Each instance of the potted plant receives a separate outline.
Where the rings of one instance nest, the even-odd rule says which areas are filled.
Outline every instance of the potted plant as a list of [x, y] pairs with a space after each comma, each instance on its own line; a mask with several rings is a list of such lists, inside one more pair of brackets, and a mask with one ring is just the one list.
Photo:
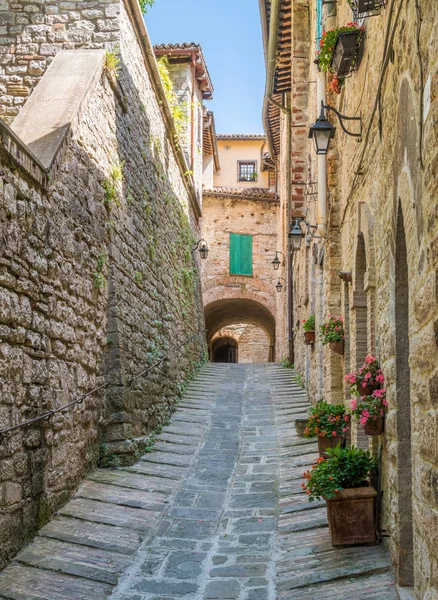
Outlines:
[[386, 0], [347, 0], [347, 1], [351, 8], [352, 8], [355, 20], [369, 17], [379, 15], [382, 7], [386, 6]]
[[325, 401], [319, 401], [315, 406], [311, 408], [306, 427], [304, 430], [304, 437], [309, 438], [317, 437], [318, 441], [318, 448], [320, 456], [323, 456], [327, 448], [331, 448], [336, 447], [340, 442], [342, 446], [344, 442], [344, 437], [350, 426], [350, 416], [345, 413], [345, 409], [344, 404], [332, 405]]
[[303, 319], [303, 325], [305, 341], [306, 344], [314, 344], [315, 340], [315, 315], [310, 315], [307, 319]]
[[360, 400], [352, 399], [351, 404], [352, 414], [355, 419], [358, 420], [363, 427], [366, 434], [372, 436], [382, 435], [384, 428], [384, 416], [388, 403], [386, 399], [386, 390], [377, 389], [372, 392], [371, 395], [363, 397]]
[[343, 448], [339, 445], [335, 448], [327, 450], [327, 459], [320, 458], [310, 471], [303, 473], [306, 481], [302, 486], [308, 496], [310, 501], [322, 499], [326, 500], [331, 542], [333, 546], [355, 545], [376, 542], [375, 512], [374, 507], [377, 492], [370, 486], [369, 481], [370, 472], [376, 468], [376, 461], [369, 452], [355, 447]]
[[333, 352], [340, 354], [344, 354], [344, 330], [342, 317], [330, 316], [328, 322], [320, 326], [320, 330], [322, 339], [322, 344], [325, 345], [329, 344]]
[[357, 372], [352, 372], [344, 376], [345, 381], [350, 384], [352, 393], [357, 396], [370, 396], [374, 390], [379, 389], [385, 380], [384, 376], [376, 357], [371, 355], [367, 355], [365, 362]]
[[366, 29], [355, 22], [351, 22], [346, 25], [323, 32], [320, 42], [320, 48], [318, 56], [318, 63], [321, 71], [334, 73], [338, 77], [345, 77], [358, 68], [360, 61], [360, 53]]

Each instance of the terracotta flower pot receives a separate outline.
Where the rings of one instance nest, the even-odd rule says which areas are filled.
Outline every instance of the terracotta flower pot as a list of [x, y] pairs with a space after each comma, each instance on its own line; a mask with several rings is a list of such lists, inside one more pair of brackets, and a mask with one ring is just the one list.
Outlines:
[[305, 331], [304, 333], [305, 343], [309, 345], [312, 344], [314, 344], [315, 340], [315, 331]]
[[336, 448], [339, 443], [343, 444], [343, 438], [339, 437], [331, 438], [326, 437], [318, 436], [318, 449], [320, 457], [323, 457], [327, 448]]
[[375, 420], [369, 418], [364, 426], [364, 430], [367, 435], [373, 436], [377, 436], [383, 434], [384, 430], [384, 419], [385, 418], [381, 417]]
[[376, 542], [375, 512], [374, 508], [375, 500], [377, 493], [375, 489], [370, 486], [342, 490], [332, 499], [326, 501], [327, 505], [327, 513], [332, 546], [340, 546], [364, 544]]
[[371, 396], [373, 392], [377, 389], [379, 389], [379, 386], [369, 384], [364, 387], [361, 385], [358, 386], [357, 389], [361, 397], [370, 396]]
[[342, 340], [334, 342], [330, 342], [330, 347], [333, 352], [338, 354], [343, 355], [344, 353], [344, 341]]

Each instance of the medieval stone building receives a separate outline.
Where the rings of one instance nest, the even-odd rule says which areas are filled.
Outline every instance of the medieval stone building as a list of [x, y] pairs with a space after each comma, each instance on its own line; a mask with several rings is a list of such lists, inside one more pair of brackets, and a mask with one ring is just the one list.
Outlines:
[[[290, 275], [293, 293], [294, 359], [313, 400], [324, 399], [349, 406], [350, 391], [342, 376], [360, 367], [368, 354], [376, 355], [385, 375], [388, 403], [384, 435], [369, 439], [360, 429], [352, 431], [352, 443], [371, 448], [380, 456], [380, 531], [391, 555], [398, 584], [403, 591], [421, 600], [438, 598], [438, 494], [438, 417], [438, 336], [438, 244], [437, 181], [434, 175], [437, 163], [438, 82], [436, 32], [438, 12], [437, 4], [418, 0], [376, 2], [373, 12], [352, 13], [362, 3], [342, 1], [324, 4], [321, 0], [260, 0], [266, 52], [267, 78], [264, 117], [269, 146], [283, 174], [279, 197], [289, 203], [288, 228], [292, 228], [297, 217], [303, 236], [300, 250], [292, 254]], [[327, 76], [317, 59], [323, 33], [358, 20], [361, 44], [355, 48], [350, 73], [343, 71], [348, 52], [338, 47]], [[310, 126], [320, 116], [322, 103], [355, 120], [338, 119], [334, 110], [326, 107], [324, 116], [337, 128], [326, 155], [315, 153], [314, 140], [308, 139]], [[345, 349], [343, 356], [322, 345], [317, 332], [331, 314], [344, 317]], [[313, 313], [316, 318], [317, 339], [315, 345], [305, 345], [301, 321]]]
[[[219, 135], [215, 141], [217, 157], [215, 168], [204, 173], [202, 234], [211, 247], [208, 261], [204, 261], [202, 268], [203, 297], [211, 360], [223, 362], [267, 362], [282, 359], [286, 353], [285, 331], [286, 313], [283, 259], [284, 255], [280, 235], [280, 209], [275, 188], [274, 171], [267, 155], [265, 135]], [[281, 264], [281, 270], [275, 271], [272, 263], [276, 256]]]
[[[175, 66], [172, 47], [169, 68], [177, 94], [179, 78], [196, 101], [192, 114], [186, 113], [181, 131], [176, 130], [172, 111], [137, 0], [98, 2], [50, 2], [2, 3], [0, 101], [4, 121], [0, 121], [1, 148], [0, 233], [0, 430], [9, 430], [0, 436], [0, 564], [4, 564], [70, 495], [86, 471], [97, 464], [131, 463], [148, 441], [148, 434], [167, 420], [185, 379], [206, 357], [198, 253], [192, 251], [200, 235], [203, 140], [201, 133], [206, 115], [201, 102], [211, 96], [212, 89], [200, 46], [184, 45]], [[47, 418], [14, 430], [15, 426], [43, 415]], [[71, 403], [65, 411], [55, 412]]]

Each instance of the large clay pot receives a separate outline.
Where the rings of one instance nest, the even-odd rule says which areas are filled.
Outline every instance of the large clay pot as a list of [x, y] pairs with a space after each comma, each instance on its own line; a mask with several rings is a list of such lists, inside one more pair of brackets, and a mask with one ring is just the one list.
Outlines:
[[384, 430], [384, 421], [383, 416], [375, 420], [373, 419], [368, 419], [366, 424], [364, 426], [364, 430], [366, 435], [373, 436], [377, 436], [383, 434]]
[[344, 353], [344, 341], [342, 340], [340, 341], [334, 342], [330, 342], [330, 347], [333, 352], [338, 354], [343, 355]]
[[318, 436], [318, 449], [320, 457], [323, 457], [327, 448], [336, 448], [339, 443], [341, 443], [341, 448], [343, 444], [343, 438], [339, 437], [331, 438], [326, 437]]
[[305, 343], [309, 345], [312, 344], [314, 344], [315, 340], [315, 331], [305, 331], [304, 334], [305, 339]]
[[375, 489], [370, 486], [341, 490], [334, 499], [327, 500], [327, 513], [332, 546], [340, 546], [364, 544], [376, 542], [375, 512], [374, 508], [375, 500], [377, 493]]

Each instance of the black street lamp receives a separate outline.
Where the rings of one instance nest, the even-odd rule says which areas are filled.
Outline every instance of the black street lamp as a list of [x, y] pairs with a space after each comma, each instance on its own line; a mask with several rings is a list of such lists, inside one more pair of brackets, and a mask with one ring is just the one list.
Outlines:
[[288, 236], [291, 241], [291, 248], [292, 252], [297, 252], [300, 250], [301, 244], [304, 234], [300, 226], [300, 222], [303, 218], [296, 218], [294, 226], [289, 233]]
[[274, 259], [271, 263], [276, 271], [279, 270], [280, 264], [281, 266], [281, 262], [279, 259], [278, 254], [285, 255], [280, 251], [276, 251], [276, 254]]
[[[325, 110], [330, 110], [334, 112], [338, 118], [341, 128], [347, 135], [360, 138], [362, 135], [362, 125], [360, 117], [348, 117], [340, 113], [333, 107], [329, 105], [324, 105], [322, 100], [321, 103], [321, 112], [319, 117], [315, 123], [309, 128], [309, 138], [313, 138], [315, 143], [316, 151], [317, 155], [326, 155], [328, 152], [330, 141], [335, 136], [336, 129], [328, 120], [325, 115]], [[360, 133], [352, 133], [346, 129], [343, 123], [344, 120], [356, 121], [360, 121]]]
[[207, 242], [202, 238], [193, 246], [192, 251], [193, 252], [198, 249], [201, 259], [207, 259], [209, 251], [209, 248]]
[[279, 277], [277, 283], [275, 287], [276, 287], [278, 293], [280, 293], [284, 287], [280, 280], [281, 279], [285, 280], [283, 279], [285, 278]]

